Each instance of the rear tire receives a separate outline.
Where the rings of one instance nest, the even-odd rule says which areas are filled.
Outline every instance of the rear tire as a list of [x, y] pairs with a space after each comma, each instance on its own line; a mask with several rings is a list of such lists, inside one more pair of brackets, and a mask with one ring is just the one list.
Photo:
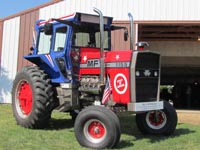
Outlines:
[[41, 70], [37, 67], [29, 66], [31, 67], [24, 67], [22, 71], [17, 74], [15, 79], [13, 83], [12, 94], [12, 105], [13, 113], [17, 123], [18, 124], [24, 127], [29, 128], [43, 128], [47, 126], [50, 118], [54, 103], [53, 102], [53, 92], [50, 80], [47, 75]]
[[119, 121], [118, 117], [112, 111], [107, 109], [107, 108], [100, 106], [89, 106], [80, 112], [77, 117], [75, 121], [74, 129], [75, 131], [75, 135], [80, 145], [86, 147], [96, 149], [111, 148], [115, 146], [119, 141], [121, 133]]
[[[138, 128], [142, 133], [147, 134], [154, 134], [171, 135], [174, 131], [176, 129], [177, 121], [177, 114], [173, 106], [166, 101], [164, 101], [164, 108], [163, 110], [151, 111], [139, 114], [136, 114], [136, 124]], [[157, 112], [157, 119], [156, 121], [155, 112]]]

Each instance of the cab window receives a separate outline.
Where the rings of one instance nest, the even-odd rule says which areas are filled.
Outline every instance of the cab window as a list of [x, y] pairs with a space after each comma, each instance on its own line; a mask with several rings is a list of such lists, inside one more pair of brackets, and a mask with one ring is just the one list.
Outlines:
[[46, 35], [44, 32], [44, 30], [41, 30], [39, 35], [38, 48], [38, 54], [44, 54], [49, 53], [51, 45], [51, 39], [52, 35]]
[[67, 27], [60, 27], [62, 28], [57, 28], [56, 31], [55, 40], [54, 51], [56, 52], [63, 51], [65, 46], [66, 37], [67, 33], [66, 35], [67, 31]]

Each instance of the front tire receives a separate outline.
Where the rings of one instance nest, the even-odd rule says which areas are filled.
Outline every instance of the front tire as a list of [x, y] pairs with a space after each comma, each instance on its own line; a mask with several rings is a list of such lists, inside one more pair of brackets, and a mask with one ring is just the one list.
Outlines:
[[90, 106], [80, 112], [77, 117], [75, 121], [74, 129], [75, 131], [75, 135], [80, 145], [85, 147], [97, 149], [110, 148], [114, 147], [118, 142], [120, 138], [121, 132], [118, 117], [112, 111], [107, 109], [107, 108], [100, 106]]
[[155, 134], [170, 135], [173, 133], [176, 128], [177, 122], [177, 114], [174, 108], [171, 104], [166, 101], [164, 101], [164, 108], [163, 110], [151, 111], [139, 114], [136, 114], [136, 124], [138, 128], [142, 133], [147, 134]]
[[29, 66], [31, 67], [24, 67], [22, 71], [17, 74], [15, 79], [13, 83], [12, 94], [12, 105], [13, 113], [17, 123], [18, 124], [24, 127], [29, 128], [42, 128], [46, 127], [51, 116], [51, 114], [53, 107], [53, 92], [50, 80], [47, 75], [41, 70], [37, 67]]

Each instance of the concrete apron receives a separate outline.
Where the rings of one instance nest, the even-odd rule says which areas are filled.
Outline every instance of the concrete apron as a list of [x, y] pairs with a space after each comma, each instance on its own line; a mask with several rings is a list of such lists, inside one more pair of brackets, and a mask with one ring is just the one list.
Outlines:
[[200, 125], [200, 111], [194, 110], [176, 110], [178, 115], [178, 123], [184, 123], [196, 125]]

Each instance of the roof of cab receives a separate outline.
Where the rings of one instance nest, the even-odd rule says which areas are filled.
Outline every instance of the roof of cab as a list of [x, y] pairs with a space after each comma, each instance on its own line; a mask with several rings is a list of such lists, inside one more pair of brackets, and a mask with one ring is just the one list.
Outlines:
[[[83, 22], [86, 23], [90, 23], [99, 24], [100, 20], [98, 15], [88, 14], [76, 12], [77, 13], [75, 13], [65, 16], [58, 18], [56, 19], [62, 20], [71, 21], [78, 24], [79, 23]], [[46, 24], [47, 23], [54, 23], [58, 22], [52, 19], [48, 19], [50, 20], [45, 21], [47, 20], [41, 20], [37, 21], [37, 25], [40, 26], [42, 26]], [[105, 25], [109, 25], [113, 23], [112, 22], [113, 18], [111, 17], [104, 16], [104, 23]]]

